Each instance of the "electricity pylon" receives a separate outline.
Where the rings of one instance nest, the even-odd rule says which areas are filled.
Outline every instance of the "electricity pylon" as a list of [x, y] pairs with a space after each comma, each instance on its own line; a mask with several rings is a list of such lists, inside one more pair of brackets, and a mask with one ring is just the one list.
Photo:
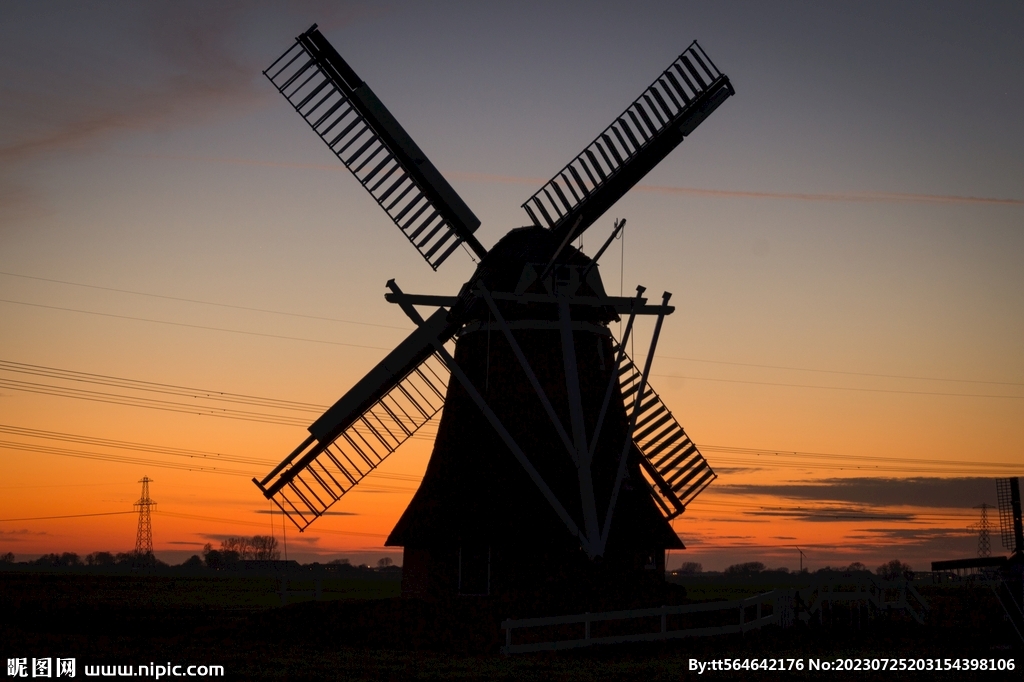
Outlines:
[[156, 502], [149, 497], [149, 484], [152, 480], [145, 477], [141, 479], [142, 487], [142, 497], [133, 505], [139, 512], [139, 518], [136, 542], [134, 554], [137, 560], [152, 557], [153, 552], [151, 510], [156, 507]]
[[991, 553], [990, 530], [992, 526], [988, 519], [987, 510], [994, 507], [986, 503], [973, 507], [981, 510], [981, 519], [975, 524], [971, 524], [969, 528], [978, 530], [978, 557], [990, 557]]

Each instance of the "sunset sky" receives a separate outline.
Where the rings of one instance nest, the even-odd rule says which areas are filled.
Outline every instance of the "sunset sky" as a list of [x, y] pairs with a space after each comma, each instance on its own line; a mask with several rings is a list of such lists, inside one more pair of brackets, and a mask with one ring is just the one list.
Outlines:
[[[732, 97], [584, 236], [584, 251], [593, 254], [618, 217], [629, 220], [624, 240], [601, 259], [607, 291], [671, 291], [677, 312], [666, 320], [651, 381], [720, 476], [674, 525], [689, 549], [671, 554], [670, 566], [694, 560], [713, 570], [744, 560], [797, 568], [800, 546], [810, 568], [901, 559], [922, 570], [933, 560], [976, 555], [978, 504], [995, 504], [994, 476], [1024, 475], [1024, 53], [1021, 3], [673, 3], [658, 3], [29, 3], [0, 3], [0, 550], [27, 560], [45, 552], [129, 551], [134, 546], [141, 477], [152, 478], [157, 556], [175, 564], [228, 535], [282, 533], [282, 520], [252, 484], [305, 438], [306, 426], [412, 330], [406, 315], [382, 298], [392, 276], [405, 291], [453, 295], [474, 267], [460, 250], [435, 273], [260, 72], [314, 22], [410, 133], [483, 223], [476, 235], [486, 247], [529, 219], [519, 206], [614, 119], [695, 38], [737, 89]], [[415, 490], [430, 453], [434, 421], [303, 535], [287, 529], [288, 558], [372, 562], [398, 553], [381, 545]]]

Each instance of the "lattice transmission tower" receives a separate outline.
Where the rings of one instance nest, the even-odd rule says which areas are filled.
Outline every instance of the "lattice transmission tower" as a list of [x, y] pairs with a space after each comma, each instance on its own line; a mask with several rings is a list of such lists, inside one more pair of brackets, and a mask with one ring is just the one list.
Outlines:
[[151, 512], [156, 506], [156, 502], [149, 497], [149, 484], [152, 480], [145, 476], [141, 479], [142, 487], [142, 497], [133, 505], [139, 512], [139, 518], [134, 555], [138, 558], [151, 557], [153, 552]]
[[978, 530], [978, 557], [991, 557], [991, 550], [990, 531], [993, 525], [988, 521], [987, 510], [994, 508], [986, 503], [973, 507], [981, 510], [981, 516], [979, 521], [968, 528]]

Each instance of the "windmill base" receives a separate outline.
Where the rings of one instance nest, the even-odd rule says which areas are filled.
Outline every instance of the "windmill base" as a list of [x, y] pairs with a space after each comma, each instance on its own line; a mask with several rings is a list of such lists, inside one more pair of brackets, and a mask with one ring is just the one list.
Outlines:
[[419, 548], [405, 547], [404, 552], [402, 586], [402, 597], [437, 601], [462, 598], [494, 597], [519, 604], [533, 611], [535, 607], [545, 610], [599, 609], [631, 607], [649, 601], [663, 602], [672, 587], [665, 582], [665, 549], [652, 550], [649, 554], [629, 554], [591, 562], [578, 548], [528, 548], [479, 545], [475, 546]]

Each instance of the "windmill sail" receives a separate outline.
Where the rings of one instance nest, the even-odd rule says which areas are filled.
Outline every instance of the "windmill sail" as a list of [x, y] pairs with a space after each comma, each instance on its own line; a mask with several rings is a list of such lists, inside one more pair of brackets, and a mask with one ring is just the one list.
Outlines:
[[721, 73], [695, 40], [615, 121], [523, 205], [535, 225], [556, 231], [559, 239], [574, 238], [583, 232], [666, 156], [712, 112], [734, 92], [728, 77]]
[[313, 424], [309, 428], [311, 435], [269, 474], [261, 480], [252, 479], [268, 499], [272, 499], [299, 529], [303, 530], [357, 484], [434, 416], [443, 406], [450, 374], [436, 353], [432, 339], [448, 339], [447, 311], [439, 309]]
[[[633, 436], [634, 443], [642, 455], [640, 462], [654, 499], [667, 519], [672, 519], [685, 511], [686, 506], [717, 477], [705, 459], [648, 382], [645, 387]], [[641, 373], [628, 356], [624, 353], [619, 368], [619, 381], [626, 408], [627, 418], [632, 418], [636, 403], [636, 393], [640, 387]]]
[[266, 76], [371, 195], [435, 270], [464, 241], [481, 259], [486, 252], [473, 235], [480, 222], [422, 151], [366, 84], [352, 70], [314, 25], [264, 72]]
[[1024, 552], [1024, 524], [1022, 518], [1019, 478], [996, 478], [998, 512], [999, 510], [1001, 538], [1003, 547], [1013, 553]]
[[[253, 482], [303, 531], [442, 409], [451, 373], [430, 342], [431, 336], [444, 340], [449, 336], [445, 310], [441, 309], [424, 323], [309, 428], [311, 435], [264, 479]], [[657, 505], [668, 520], [680, 515], [694, 498], [717, 477], [648, 382], [645, 389], [633, 441], [642, 456], [640, 462]], [[626, 405], [627, 419], [632, 416], [635, 394], [639, 387], [640, 372], [625, 353], [619, 368], [620, 390]]]

